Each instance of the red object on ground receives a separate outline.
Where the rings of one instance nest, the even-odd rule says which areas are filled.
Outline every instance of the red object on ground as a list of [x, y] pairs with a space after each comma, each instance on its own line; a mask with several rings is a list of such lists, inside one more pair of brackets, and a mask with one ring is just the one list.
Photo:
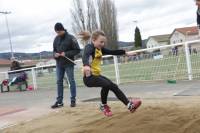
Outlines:
[[34, 89], [32, 86], [28, 86], [27, 90], [29, 91], [33, 91]]
[[2, 84], [5, 86], [8, 86], [8, 80], [3, 80]]

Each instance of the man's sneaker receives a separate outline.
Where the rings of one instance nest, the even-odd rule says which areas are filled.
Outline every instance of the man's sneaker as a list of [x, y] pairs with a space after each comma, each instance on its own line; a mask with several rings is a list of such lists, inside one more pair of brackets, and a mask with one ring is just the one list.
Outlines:
[[76, 107], [76, 101], [71, 101], [70, 107]]
[[55, 104], [50, 107], [53, 109], [59, 108], [65, 106], [63, 105], [65, 104], [61, 103], [56, 102]]
[[109, 106], [106, 104], [105, 105], [101, 104], [100, 106], [100, 110], [104, 113], [105, 116], [109, 117], [113, 115], [111, 111]]
[[142, 102], [140, 99], [134, 99], [130, 100], [130, 101], [128, 105], [128, 109], [132, 114], [134, 112], [141, 106]]

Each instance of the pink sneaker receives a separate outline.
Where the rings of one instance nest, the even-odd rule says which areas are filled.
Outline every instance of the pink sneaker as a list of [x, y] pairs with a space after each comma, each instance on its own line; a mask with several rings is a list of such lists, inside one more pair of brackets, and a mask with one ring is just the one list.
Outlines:
[[134, 99], [130, 100], [130, 101], [128, 105], [128, 108], [131, 113], [135, 112], [141, 105], [142, 103], [143, 102], [139, 99]]
[[111, 111], [109, 106], [107, 105], [100, 105], [100, 109], [104, 114], [105, 116], [110, 117], [113, 115]]

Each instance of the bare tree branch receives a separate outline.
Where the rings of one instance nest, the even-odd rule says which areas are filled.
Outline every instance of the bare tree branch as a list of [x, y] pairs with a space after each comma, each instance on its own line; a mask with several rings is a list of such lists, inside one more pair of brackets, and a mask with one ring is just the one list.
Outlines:
[[72, 25], [72, 29], [75, 34], [79, 33], [80, 31], [84, 31], [86, 30], [86, 26], [85, 21], [86, 23], [85, 19], [86, 19], [84, 15], [84, 7], [81, 0], [73, 0], [73, 10], [72, 8], [71, 13], [73, 20]]
[[73, 0], [73, 9], [71, 9], [71, 13], [73, 20], [72, 25], [72, 29], [75, 34], [77, 34], [81, 32], [82, 31], [88, 31], [92, 33], [93, 31], [98, 29], [97, 17], [96, 12], [95, 5], [93, 1], [94, 0], [87, 0], [86, 7], [86, 9], [85, 9], [83, 4], [81, 0]]
[[101, 28], [105, 33], [107, 37], [107, 47], [111, 49], [118, 49], [118, 34], [117, 17], [117, 12], [114, 2], [110, 0], [98, 0], [97, 3], [98, 7], [99, 15], [100, 26]]
[[87, 0], [87, 30], [92, 33], [94, 31], [98, 29], [98, 26], [97, 19], [95, 6], [93, 0]]

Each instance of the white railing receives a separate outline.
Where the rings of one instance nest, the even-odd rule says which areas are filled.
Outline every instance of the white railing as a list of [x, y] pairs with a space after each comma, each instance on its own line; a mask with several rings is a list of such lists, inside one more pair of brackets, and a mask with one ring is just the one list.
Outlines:
[[185, 53], [187, 66], [188, 74], [188, 79], [191, 80], [192, 80], [192, 73], [191, 60], [189, 50], [188, 44], [199, 43], [200, 43], [200, 40], [195, 40], [193, 41], [189, 41], [181, 43], [166, 45], [158, 47], [144, 49], [132, 51], [129, 53], [131, 53], [135, 54], [133, 53], [145, 52], [147, 51], [160, 49], [173, 47], [180, 46], [184, 46], [185, 48]]
[[[190, 41], [183, 43], [174, 44], [168, 45], [152, 48], [142, 49], [140, 50], [130, 51], [134, 56], [128, 58], [124, 57], [110, 56], [104, 56], [103, 58], [102, 67], [103, 71], [103, 75], [108, 76], [112, 80], [118, 84], [123, 83], [139, 81], [153, 81], [157, 80], [178, 79], [182, 80], [183, 79], [191, 80], [200, 78], [200, 61], [198, 61], [198, 57], [200, 57], [200, 54], [191, 54], [188, 45], [192, 45], [196, 43], [200, 44], [200, 40], [196, 40], [194, 41]], [[22, 71], [26, 71], [29, 76], [29, 84], [35, 88], [33, 89], [44, 88], [56, 88], [56, 74], [55, 70], [56, 64], [51, 64], [53, 65], [48, 65], [37, 67], [23, 69], [14, 71], [4, 72], [0, 72], [0, 81], [8, 78], [8, 73]], [[182, 50], [179, 55], [165, 55], [161, 58], [157, 59], [154, 59], [152, 53], [148, 52], [151, 51], [161, 49], [166, 49], [167, 53], [170, 53], [172, 48], [177, 46], [182, 46]], [[81, 60], [76, 60], [75, 74], [75, 78], [78, 85], [83, 86], [81, 69], [82, 65]], [[51, 72], [50, 70], [51, 67]]]

